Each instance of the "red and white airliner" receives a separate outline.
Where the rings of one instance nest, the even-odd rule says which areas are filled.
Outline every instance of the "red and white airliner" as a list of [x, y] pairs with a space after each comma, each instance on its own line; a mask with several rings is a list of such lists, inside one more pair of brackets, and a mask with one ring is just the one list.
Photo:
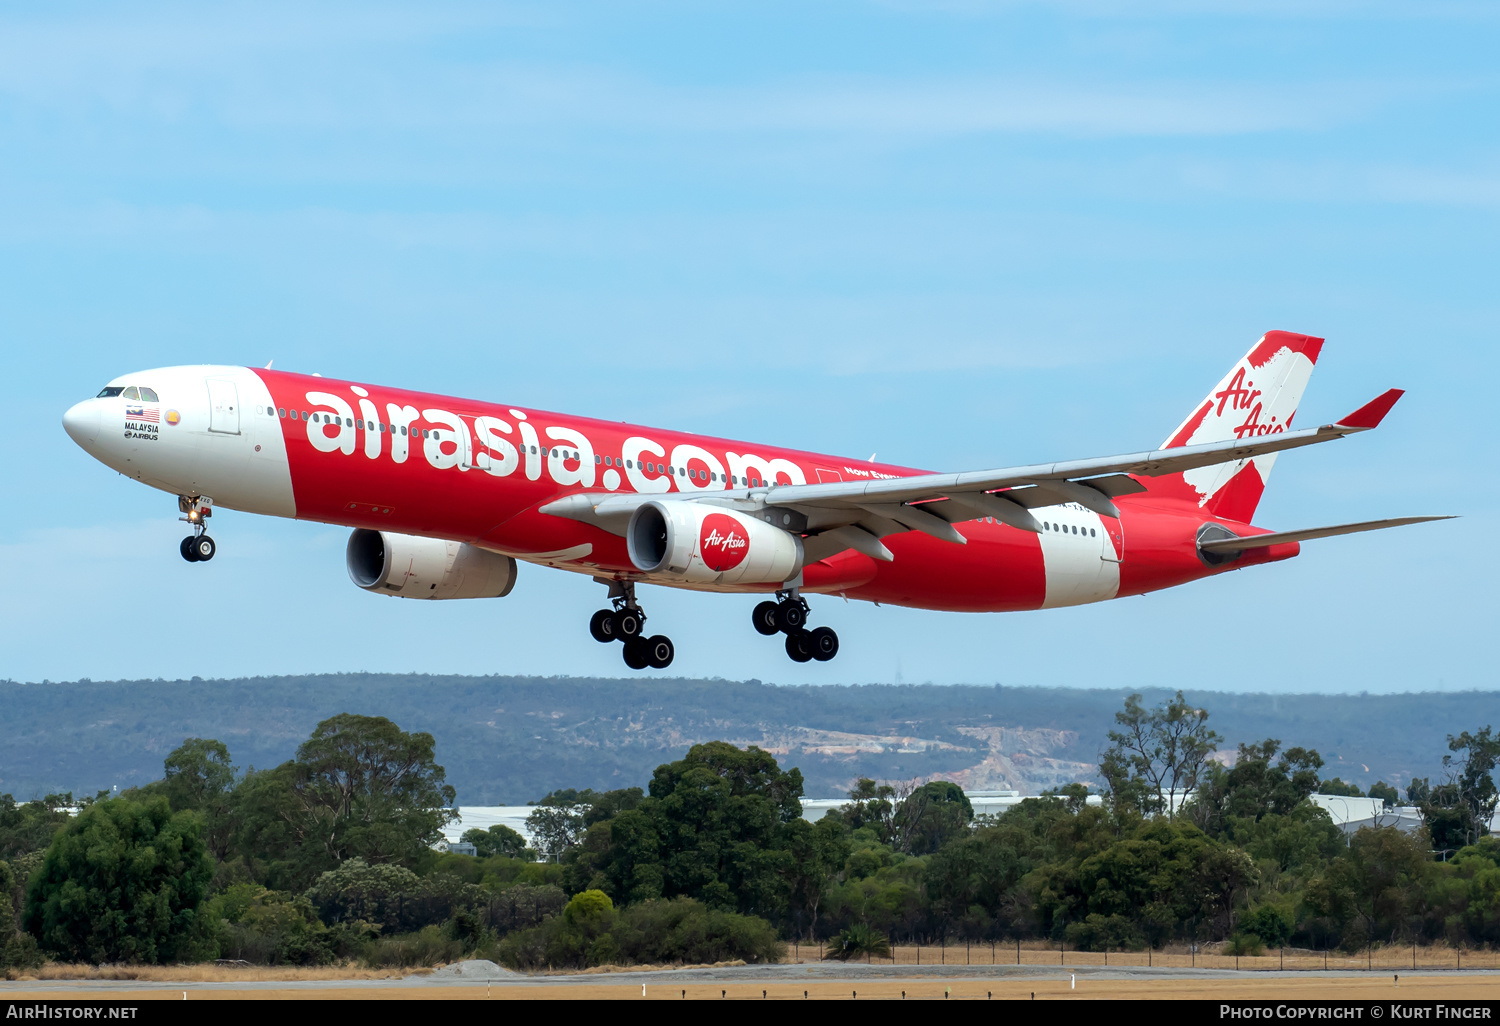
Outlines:
[[1375, 428], [1403, 393], [1393, 389], [1332, 424], [1293, 430], [1292, 420], [1324, 342], [1320, 338], [1276, 331], [1263, 336], [1158, 449], [1100, 458], [953, 473], [939, 473], [281, 371], [224, 366], [178, 366], [123, 375], [64, 415], [65, 430], [86, 452], [121, 473], [174, 495], [194, 533], [180, 544], [184, 559], [207, 562], [216, 552], [205, 523], [216, 507], [348, 526], [347, 567], [354, 584], [381, 595], [429, 599], [504, 597], [515, 584], [518, 560], [590, 575], [609, 588], [610, 606], [593, 614], [589, 629], [599, 642], [620, 641], [631, 668], [667, 667], [675, 651], [667, 636], [646, 634], [636, 584], [775, 595], [754, 607], [753, 626], [764, 635], [782, 634], [793, 661], [832, 659], [839, 641], [829, 627], [808, 628], [810, 593], [956, 612], [1030, 610], [1131, 596], [1298, 554], [1300, 541], [1444, 518], [1408, 517], [1278, 533], [1250, 524], [1277, 453]]

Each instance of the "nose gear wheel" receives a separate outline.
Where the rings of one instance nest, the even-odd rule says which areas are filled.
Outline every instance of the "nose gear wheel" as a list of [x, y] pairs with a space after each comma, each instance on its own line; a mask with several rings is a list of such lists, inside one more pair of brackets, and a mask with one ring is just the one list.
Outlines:
[[179, 548], [180, 553], [185, 560], [191, 562], [208, 562], [216, 553], [216, 543], [206, 532], [206, 521], [212, 514], [212, 500], [202, 497], [179, 496], [179, 508], [186, 515], [178, 519], [190, 524], [194, 533], [181, 541]]

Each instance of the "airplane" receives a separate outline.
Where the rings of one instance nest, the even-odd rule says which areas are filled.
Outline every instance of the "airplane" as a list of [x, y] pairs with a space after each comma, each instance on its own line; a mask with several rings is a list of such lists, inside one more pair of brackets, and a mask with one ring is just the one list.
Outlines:
[[1339, 421], [1294, 430], [1292, 422], [1325, 340], [1276, 330], [1262, 336], [1157, 449], [1099, 458], [947, 473], [792, 450], [290, 372], [232, 366], [177, 366], [125, 374], [64, 413], [64, 429], [87, 453], [122, 474], [173, 495], [191, 532], [179, 545], [184, 560], [207, 563], [217, 551], [206, 524], [218, 507], [350, 527], [345, 563], [354, 585], [379, 595], [430, 600], [505, 597], [516, 584], [518, 561], [589, 575], [608, 589], [608, 604], [591, 615], [589, 631], [599, 643], [619, 643], [631, 669], [667, 668], [676, 653], [670, 637], [647, 634], [637, 584], [767, 596], [751, 613], [755, 631], [783, 639], [793, 661], [832, 660], [840, 643], [831, 627], [809, 627], [811, 594], [938, 610], [999, 612], [1067, 606], [1137, 595], [1297, 555], [1303, 541], [1448, 518], [1413, 516], [1278, 532], [1251, 523], [1277, 453], [1374, 429], [1404, 393], [1393, 388]]

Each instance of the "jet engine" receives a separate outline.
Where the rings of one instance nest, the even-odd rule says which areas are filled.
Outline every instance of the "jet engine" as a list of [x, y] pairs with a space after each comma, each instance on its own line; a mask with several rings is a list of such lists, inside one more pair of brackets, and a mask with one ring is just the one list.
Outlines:
[[346, 550], [347, 568], [352, 581], [362, 589], [392, 596], [423, 599], [451, 599], [503, 597], [509, 594], [516, 581], [517, 567], [515, 559], [460, 542], [357, 528], [351, 533]]
[[686, 501], [649, 501], [636, 508], [627, 527], [627, 546], [630, 559], [641, 572], [667, 575], [687, 583], [727, 584], [779, 583], [791, 578], [802, 568], [803, 550], [801, 538], [759, 520], [721, 507]]

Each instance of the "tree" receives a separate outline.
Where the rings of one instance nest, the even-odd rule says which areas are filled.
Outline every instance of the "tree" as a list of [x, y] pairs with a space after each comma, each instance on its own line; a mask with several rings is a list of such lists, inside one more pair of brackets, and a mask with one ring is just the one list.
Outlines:
[[306, 894], [324, 922], [364, 921], [390, 934], [409, 927], [408, 906], [417, 898], [421, 883], [420, 878], [409, 869], [395, 865], [372, 865], [359, 858], [345, 860], [337, 869], [323, 873]]
[[549, 861], [557, 862], [567, 850], [577, 845], [581, 839], [585, 828], [584, 814], [589, 806], [585, 803], [555, 801], [549, 804], [542, 805], [527, 816], [526, 825], [537, 843], [539, 852]]
[[1394, 787], [1381, 780], [1369, 788], [1368, 797], [1381, 799], [1385, 807], [1389, 808], [1397, 804], [1400, 799], [1399, 791]]
[[1318, 788], [1318, 770], [1324, 763], [1316, 750], [1293, 747], [1278, 755], [1281, 742], [1277, 739], [1267, 739], [1255, 744], [1240, 743], [1233, 768], [1226, 769], [1216, 763], [1210, 763], [1191, 806], [1193, 818], [1205, 830], [1216, 835], [1228, 830], [1234, 821], [1245, 820], [1256, 822], [1268, 816], [1286, 816]]
[[892, 822], [892, 846], [899, 852], [919, 855], [933, 853], [947, 843], [966, 834], [973, 817], [972, 805], [959, 786], [949, 781], [930, 781], [914, 791], [899, 805]]
[[894, 833], [894, 818], [896, 810], [915, 788], [914, 782], [901, 785], [881, 784], [870, 778], [860, 777], [852, 789], [847, 792], [850, 802], [840, 810], [850, 829], [857, 830], [867, 826], [872, 827], [881, 841], [889, 843]]
[[864, 956], [885, 958], [890, 956], [888, 939], [865, 923], [857, 923], [842, 931], [831, 940], [824, 955], [824, 959], [847, 961]]
[[1500, 738], [1494, 735], [1489, 725], [1476, 733], [1464, 732], [1457, 736], [1448, 735], [1448, 747], [1452, 753], [1466, 752], [1457, 772], [1451, 770], [1455, 763], [1453, 755], [1443, 756], [1443, 766], [1450, 769], [1460, 802], [1467, 807], [1470, 814], [1465, 839], [1466, 844], [1471, 844], [1486, 833], [1500, 796], [1493, 778], [1493, 772], [1500, 759]]
[[64, 809], [73, 805], [72, 794], [50, 794], [40, 800], [18, 804], [10, 794], [0, 794], [0, 859], [11, 860], [47, 848], [57, 830], [69, 821], [69, 815]]
[[27, 928], [56, 956], [74, 961], [159, 963], [191, 957], [207, 933], [198, 913], [214, 868], [203, 843], [199, 818], [191, 812], [173, 813], [164, 797], [138, 802], [122, 798], [96, 802], [83, 810], [54, 840], [27, 892]]
[[461, 840], [473, 844], [479, 857], [499, 856], [530, 861], [535, 859], [537, 852], [527, 846], [524, 836], [504, 824], [494, 824], [486, 830], [471, 828], [463, 833]]
[[1334, 796], [1355, 797], [1364, 797], [1363, 793], [1356, 785], [1344, 782], [1338, 776], [1321, 782], [1317, 793]]
[[1183, 801], [1199, 785], [1208, 759], [1222, 738], [1206, 726], [1207, 711], [1189, 706], [1180, 690], [1174, 698], [1149, 711], [1141, 706], [1141, 694], [1132, 694], [1114, 718], [1122, 729], [1109, 731], [1110, 747], [1101, 759], [1100, 772], [1108, 784], [1117, 811], [1131, 810], [1143, 815], [1174, 817]]
[[801, 816], [802, 777], [798, 770], [782, 771], [771, 754], [754, 747], [742, 750], [724, 741], [694, 745], [682, 760], [657, 767], [642, 804], [592, 828], [586, 841], [569, 855], [575, 886], [594, 881], [620, 903], [682, 895], [701, 900], [712, 908], [777, 916], [785, 909], [796, 871], [793, 838], [812, 827]]
[[236, 769], [231, 765], [229, 749], [221, 742], [209, 739], [189, 738], [164, 759], [164, 791], [174, 811], [201, 809], [225, 795], [233, 785]]
[[277, 888], [301, 892], [320, 874], [353, 857], [372, 863], [419, 864], [432, 857], [432, 847], [441, 837], [441, 827], [457, 815], [451, 808], [456, 793], [445, 781], [445, 770], [435, 762], [433, 735], [405, 732], [386, 718], [345, 714], [322, 721], [297, 751], [295, 759], [271, 770], [247, 773], [231, 797], [236, 825], [233, 845], [241, 856], [260, 867], [259, 878]]
[[223, 860], [232, 841], [232, 825], [229, 818], [229, 803], [237, 769], [230, 763], [230, 752], [222, 742], [210, 739], [189, 738], [164, 759], [164, 778], [160, 786], [174, 811], [198, 811], [204, 816], [205, 840], [214, 859]]
[[1407, 801], [1420, 810], [1430, 835], [1434, 850], [1444, 854], [1455, 852], [1467, 845], [1477, 832], [1471, 807], [1464, 801], [1459, 784], [1455, 781], [1432, 784], [1429, 778], [1413, 778], [1407, 788]]
[[1357, 920], [1363, 928], [1356, 933], [1344, 932], [1345, 947], [1357, 947], [1376, 939], [1389, 940], [1409, 931], [1411, 913], [1421, 899], [1421, 881], [1432, 865], [1422, 843], [1396, 828], [1359, 829], [1342, 855], [1332, 861], [1325, 874], [1309, 883], [1305, 900], [1312, 911], [1343, 927]]

